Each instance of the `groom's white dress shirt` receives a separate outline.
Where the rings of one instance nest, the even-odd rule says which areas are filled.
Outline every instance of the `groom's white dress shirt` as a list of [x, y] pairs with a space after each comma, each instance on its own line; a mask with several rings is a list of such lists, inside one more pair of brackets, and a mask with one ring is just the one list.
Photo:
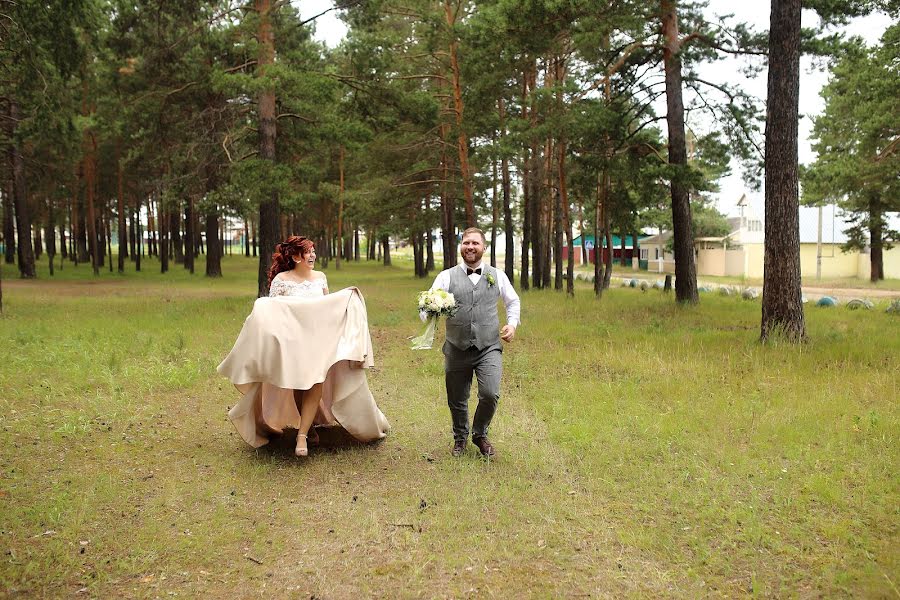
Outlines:
[[[498, 290], [505, 306], [508, 326], [518, 327], [520, 320], [520, 301], [519, 297], [504, 271], [495, 268]], [[450, 269], [440, 272], [430, 289], [442, 289], [449, 292], [450, 280]], [[473, 285], [477, 285], [482, 276], [478, 273], [472, 273], [467, 276]], [[459, 268], [466, 271], [469, 267], [463, 262], [452, 268]], [[424, 322], [427, 317], [424, 311], [420, 313], [420, 317]], [[483, 262], [473, 269], [483, 269]]]

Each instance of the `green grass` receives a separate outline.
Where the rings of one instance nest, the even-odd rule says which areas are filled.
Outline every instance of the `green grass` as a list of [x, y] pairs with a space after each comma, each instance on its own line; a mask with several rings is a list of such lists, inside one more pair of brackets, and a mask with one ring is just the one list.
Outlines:
[[146, 260], [144, 273], [93, 277], [84, 265], [30, 282], [13, 281], [4, 265], [0, 387], [0, 596], [70, 596], [85, 588], [89, 597], [225, 596], [254, 597], [437, 597], [710, 596], [893, 597], [900, 582], [900, 419], [896, 373], [900, 371], [900, 320], [882, 311], [806, 308], [810, 344], [758, 346], [759, 303], [707, 293], [698, 308], [680, 308], [660, 292], [613, 288], [597, 303], [581, 281], [574, 300], [550, 290], [522, 293], [524, 324], [504, 354], [503, 398], [491, 433], [500, 457], [485, 463], [473, 451], [458, 461], [449, 457], [450, 437], [439, 350], [412, 353], [405, 344], [421, 328], [412, 307], [416, 292], [431, 283], [415, 280], [405, 262], [394, 268], [363, 264], [327, 270], [331, 289], [357, 284], [366, 296], [376, 356], [369, 385], [394, 428], [384, 443], [314, 453], [299, 462], [285, 446], [252, 450], [239, 439], [224, 415], [238, 395], [214, 368], [228, 352], [255, 297], [255, 261], [227, 256], [222, 280], [187, 275], [180, 266], [161, 276], [156, 262]]

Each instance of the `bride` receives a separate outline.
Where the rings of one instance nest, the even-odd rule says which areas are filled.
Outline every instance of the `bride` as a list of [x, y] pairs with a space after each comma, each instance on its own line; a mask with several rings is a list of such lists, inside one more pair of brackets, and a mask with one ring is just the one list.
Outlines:
[[297, 429], [296, 456], [307, 456], [310, 431], [314, 424], [339, 425], [361, 442], [385, 437], [389, 423], [377, 406], [367, 384], [364, 368], [374, 364], [364, 299], [358, 289], [350, 287], [330, 295], [325, 274], [314, 270], [316, 255], [313, 241], [303, 236], [292, 236], [276, 246], [269, 274], [269, 298], [258, 298], [233, 348], [216, 370], [232, 382], [242, 394], [241, 400], [229, 412], [229, 417], [245, 441], [258, 448], [287, 428]]

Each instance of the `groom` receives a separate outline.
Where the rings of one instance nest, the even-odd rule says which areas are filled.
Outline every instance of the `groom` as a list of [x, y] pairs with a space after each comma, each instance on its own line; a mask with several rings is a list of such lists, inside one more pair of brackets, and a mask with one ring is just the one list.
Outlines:
[[[454, 444], [451, 454], [456, 458], [464, 453], [469, 433], [468, 416], [468, 403], [473, 373], [478, 383], [478, 403], [472, 427], [472, 440], [485, 457], [495, 456], [495, 450], [487, 438], [488, 429], [497, 407], [502, 371], [502, 354], [501, 339], [508, 343], [514, 338], [520, 315], [520, 299], [505, 273], [481, 262], [486, 243], [483, 231], [473, 226], [463, 231], [461, 247], [462, 264], [443, 271], [436, 277], [432, 289], [443, 289], [453, 294], [458, 308], [454, 316], [447, 319], [446, 338], [443, 348], [445, 359], [445, 381], [453, 428]], [[507, 324], [500, 329], [497, 304], [502, 297], [506, 310]]]

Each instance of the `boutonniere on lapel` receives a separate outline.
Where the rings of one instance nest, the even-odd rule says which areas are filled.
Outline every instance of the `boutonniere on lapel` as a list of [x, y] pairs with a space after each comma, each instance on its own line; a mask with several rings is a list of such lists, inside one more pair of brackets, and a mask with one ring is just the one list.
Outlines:
[[496, 284], [496, 281], [492, 274], [489, 273], [485, 275], [485, 278], [489, 286], [492, 287]]

